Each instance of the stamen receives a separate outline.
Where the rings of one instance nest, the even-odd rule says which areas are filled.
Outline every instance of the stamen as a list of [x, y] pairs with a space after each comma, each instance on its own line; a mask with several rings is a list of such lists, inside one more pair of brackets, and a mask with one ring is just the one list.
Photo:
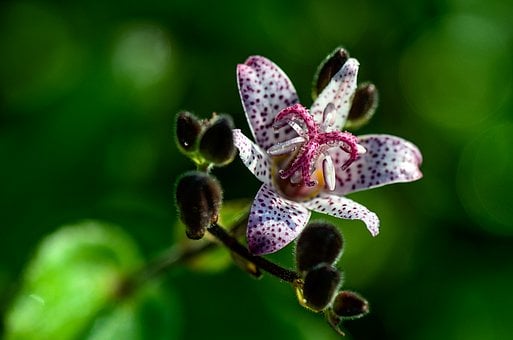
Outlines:
[[358, 144], [356, 145], [357, 151], [359, 155], [367, 153], [366, 152], [365, 146], [364, 148], [362, 145]]
[[326, 106], [323, 112], [322, 125], [322, 131], [325, 131], [335, 123], [335, 113], [336, 109], [333, 103], [329, 102]]
[[296, 171], [290, 178], [290, 182], [293, 184], [297, 184], [301, 182], [302, 177], [300, 171]]
[[325, 153], [325, 157], [322, 164], [323, 168], [323, 174], [324, 180], [329, 190], [332, 191], [335, 189], [335, 169], [332, 158], [329, 154]]
[[267, 153], [271, 156], [277, 156], [286, 154], [295, 151], [297, 146], [298, 145], [303, 143], [306, 142], [306, 138], [302, 137], [303, 136], [300, 136], [293, 138], [284, 142], [279, 143], [270, 147], [267, 151]]
[[308, 132], [307, 130], [306, 130], [302, 127], [295, 121], [292, 120], [288, 122], [288, 125], [292, 128], [293, 128], [296, 133], [300, 136], [306, 136]]

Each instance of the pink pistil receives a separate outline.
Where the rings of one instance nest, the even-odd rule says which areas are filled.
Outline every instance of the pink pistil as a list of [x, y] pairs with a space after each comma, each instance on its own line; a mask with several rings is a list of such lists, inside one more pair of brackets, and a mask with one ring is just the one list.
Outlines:
[[297, 154], [285, 169], [280, 170], [279, 175], [283, 180], [292, 176], [298, 171], [300, 171], [305, 185], [312, 187], [316, 185], [316, 181], [311, 179], [311, 175], [314, 171], [320, 155], [325, 153], [329, 149], [335, 147], [339, 147], [344, 151], [349, 154], [349, 159], [342, 165], [342, 169], [346, 169], [353, 162], [358, 158], [359, 150], [356, 137], [348, 132], [335, 131], [325, 132], [316, 124], [306, 108], [299, 104], [296, 104], [281, 111], [275, 118], [275, 128], [280, 127], [292, 121], [301, 123], [306, 129], [304, 136], [306, 140], [300, 148]]

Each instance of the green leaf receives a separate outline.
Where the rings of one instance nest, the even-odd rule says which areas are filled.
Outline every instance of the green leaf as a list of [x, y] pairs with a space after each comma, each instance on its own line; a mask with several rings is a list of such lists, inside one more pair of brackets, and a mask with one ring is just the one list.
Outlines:
[[88, 333], [83, 338], [90, 340], [104, 340], [116, 339], [133, 340], [156, 339], [175, 339], [180, 337], [181, 333], [181, 320], [178, 311], [179, 307], [176, 296], [169, 296], [169, 290], [165, 295], [163, 290], [155, 284], [144, 289], [130, 300], [108, 307], [98, 315]]
[[[121, 229], [98, 222], [88, 221], [74, 225], [63, 227], [43, 240], [39, 246], [23, 277], [22, 286], [6, 315], [6, 339], [73, 339], [82, 334], [91, 334], [91, 338], [104, 338], [109, 334], [120, 334], [114, 338], [138, 339], [137, 335], [143, 331], [133, 332], [143, 326], [136, 324], [138, 311], [143, 310], [148, 299], [157, 293], [139, 293], [121, 302], [116, 294], [121, 279], [141, 266], [141, 261], [136, 245]], [[134, 333], [132, 337], [123, 336]], [[111, 312], [104, 314], [110, 308]]]

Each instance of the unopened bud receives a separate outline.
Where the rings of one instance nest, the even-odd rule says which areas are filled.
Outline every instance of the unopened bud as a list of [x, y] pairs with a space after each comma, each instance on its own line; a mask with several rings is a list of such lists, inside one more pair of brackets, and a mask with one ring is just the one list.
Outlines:
[[233, 122], [231, 117], [227, 115], [218, 115], [213, 118], [210, 126], [206, 130], [200, 140], [199, 149], [203, 157], [208, 161], [217, 165], [225, 165], [232, 161], [235, 155], [236, 149], [234, 145], [233, 134]]
[[339, 47], [328, 55], [325, 59], [319, 66], [315, 75], [312, 88], [312, 97], [314, 101], [317, 97], [328, 84], [333, 77], [342, 67], [349, 58], [349, 53], [343, 48]]
[[176, 131], [176, 135], [178, 144], [180, 148], [187, 152], [191, 151], [195, 148], [197, 140], [201, 133], [202, 127], [200, 122], [191, 112], [183, 111], [177, 114]]
[[305, 304], [310, 308], [316, 311], [320, 311], [325, 309], [333, 299], [334, 294], [338, 288], [341, 278], [339, 271], [329, 264], [324, 263], [315, 267], [308, 271], [304, 279], [303, 290], [303, 297], [305, 300]]
[[354, 95], [346, 124], [345, 125], [346, 128], [356, 128], [360, 127], [369, 121], [373, 115], [378, 105], [379, 97], [377, 89], [374, 84], [368, 83], [364, 83], [359, 85]]
[[342, 318], [349, 319], [359, 318], [365, 315], [369, 312], [369, 305], [367, 301], [362, 297], [358, 294], [350, 291], [340, 291], [335, 298], [332, 306], [332, 310], [334, 314]]
[[301, 272], [307, 271], [321, 263], [333, 264], [338, 258], [341, 253], [343, 245], [343, 239], [341, 234], [336, 227], [329, 223], [317, 221], [307, 225], [298, 238], [296, 245], [296, 259], [297, 269]]
[[185, 174], [180, 178], [176, 187], [176, 200], [178, 207], [181, 221], [186, 225], [186, 235], [192, 239], [201, 239], [204, 235], [207, 228], [213, 223], [217, 221], [220, 207], [222, 203], [222, 190], [220, 184], [215, 178], [208, 174], [196, 171], [192, 171]]

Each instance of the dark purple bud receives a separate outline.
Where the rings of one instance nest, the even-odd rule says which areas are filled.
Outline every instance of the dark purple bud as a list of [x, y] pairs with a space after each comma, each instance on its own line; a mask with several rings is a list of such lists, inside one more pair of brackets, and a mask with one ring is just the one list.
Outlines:
[[355, 93], [353, 98], [351, 107], [348, 115], [348, 119], [345, 126], [347, 128], [356, 128], [360, 127], [369, 121], [373, 115], [378, 105], [379, 97], [377, 89], [374, 84], [368, 83], [364, 83], [359, 85]]
[[358, 294], [350, 291], [340, 291], [335, 298], [332, 306], [332, 310], [334, 314], [342, 318], [347, 319], [352, 319], [359, 318], [369, 313], [369, 305], [367, 301], [362, 297]]
[[217, 165], [225, 165], [231, 162], [235, 155], [236, 149], [234, 145], [233, 134], [233, 121], [231, 117], [227, 115], [217, 115], [212, 118], [210, 125], [206, 130], [200, 140], [199, 149], [203, 157], [208, 161]]
[[222, 202], [222, 190], [218, 181], [212, 176], [202, 172], [192, 171], [184, 174], [178, 181], [176, 188], [176, 200], [181, 221], [186, 225], [186, 235], [192, 239], [201, 239], [204, 235], [207, 229], [212, 223], [217, 222], [219, 212]]
[[296, 248], [296, 261], [297, 269], [301, 272], [307, 271], [321, 263], [333, 264], [341, 254], [343, 246], [343, 239], [341, 234], [337, 228], [333, 225], [325, 222], [316, 221], [308, 224], [297, 239]]
[[202, 126], [200, 121], [192, 114], [186, 111], [183, 111], [177, 114], [176, 129], [176, 136], [178, 144], [180, 148], [187, 152], [193, 151], [196, 146], [197, 140], [201, 134], [202, 130]]
[[305, 304], [310, 308], [316, 311], [323, 311], [331, 302], [335, 293], [339, 286], [341, 279], [339, 271], [334, 267], [328, 264], [324, 263], [313, 268], [306, 273], [303, 286], [303, 297], [305, 300]]
[[312, 97], [314, 101], [322, 91], [329, 83], [333, 77], [342, 67], [349, 58], [349, 54], [343, 47], [339, 47], [329, 54], [319, 66], [314, 77], [312, 88]]

